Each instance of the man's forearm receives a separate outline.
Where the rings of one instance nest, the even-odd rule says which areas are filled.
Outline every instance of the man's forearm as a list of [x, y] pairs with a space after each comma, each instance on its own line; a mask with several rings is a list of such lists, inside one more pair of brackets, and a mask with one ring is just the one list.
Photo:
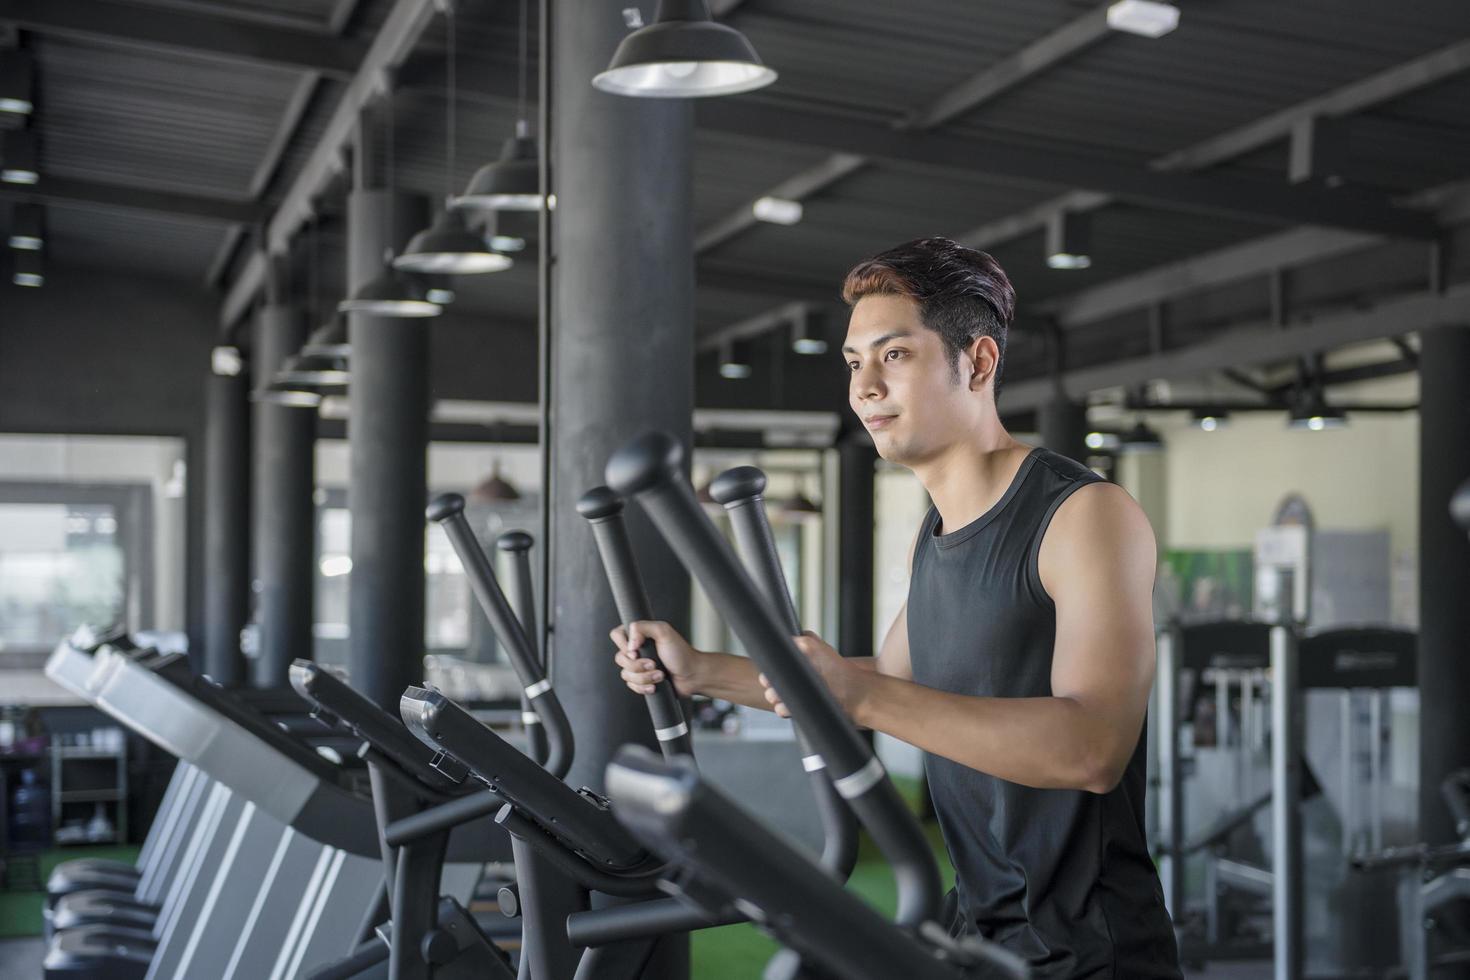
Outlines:
[[882, 674], [864, 672], [859, 682], [861, 690], [851, 706], [855, 722], [977, 770], [1008, 781], [1039, 788], [1064, 788], [1106, 792], [1118, 779], [1110, 747], [1119, 735], [1075, 699], [1055, 697], [1017, 699], [976, 697], [948, 693]]
[[692, 679], [697, 694], [771, 711], [758, 679], [759, 671], [754, 662], [745, 657], [714, 651], [700, 651], [697, 656], [695, 672]]

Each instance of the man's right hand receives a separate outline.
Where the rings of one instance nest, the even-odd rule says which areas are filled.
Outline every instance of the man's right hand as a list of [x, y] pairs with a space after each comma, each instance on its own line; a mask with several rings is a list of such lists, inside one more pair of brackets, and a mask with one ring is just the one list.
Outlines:
[[[657, 683], [665, 678], [666, 670], [678, 695], [686, 698], [697, 692], [695, 678], [697, 663], [703, 655], [697, 651], [668, 623], [660, 621], [638, 621], [625, 628], [619, 625], [609, 633], [617, 649], [614, 660], [621, 669], [621, 677], [632, 692], [642, 695], [652, 694]], [[653, 641], [659, 658], [665, 670], [658, 670], [653, 661], [639, 656], [639, 650], [648, 639]]]

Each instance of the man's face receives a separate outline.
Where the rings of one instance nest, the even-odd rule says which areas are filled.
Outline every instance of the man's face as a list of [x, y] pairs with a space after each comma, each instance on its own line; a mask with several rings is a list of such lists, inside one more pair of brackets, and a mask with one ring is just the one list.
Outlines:
[[843, 350], [849, 373], [849, 403], [873, 439], [879, 454], [889, 461], [912, 467], [944, 451], [968, 431], [975, 418], [977, 400], [968, 388], [972, 371], [966, 358], [961, 358], [958, 378], [940, 335], [922, 324], [918, 303], [906, 296], [872, 295], [860, 299], [853, 308]]

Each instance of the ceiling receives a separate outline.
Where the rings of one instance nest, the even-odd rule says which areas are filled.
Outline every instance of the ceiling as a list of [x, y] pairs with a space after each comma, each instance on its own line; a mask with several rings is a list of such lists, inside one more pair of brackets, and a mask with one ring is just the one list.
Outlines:
[[[1449, 284], [1470, 277], [1470, 247], [1432, 253], [1434, 240], [1459, 241], [1467, 216], [1457, 187], [1470, 177], [1470, 23], [1464, 0], [1416, 0], [1412, 13], [1370, 0], [1215, 0], [1183, 4], [1179, 29], [1157, 40], [1096, 28], [1103, 6], [1074, 0], [988, 0], [983, 4], [919, 0], [722, 0], [715, 11], [746, 34], [781, 79], [768, 90], [698, 106], [694, 156], [698, 284], [695, 332], [705, 347], [796, 301], [841, 329], [833, 303], [843, 273], [859, 258], [909, 238], [945, 234], [993, 251], [1017, 285], [1021, 308], [1010, 371], [1019, 380], [1044, 374], [1053, 362], [1043, 338], [1061, 326], [1069, 370], [1215, 341], [1225, 325], [1289, 320], [1426, 289], [1434, 253]], [[46, 203], [48, 264], [161, 277], [226, 293], [248, 264], [252, 230], [270, 217], [305, 168], [396, 0], [0, 0], [0, 19], [34, 55], [42, 183], [2, 196], [30, 195]], [[396, 185], [437, 199], [496, 153], [515, 122], [518, 3], [460, 0], [456, 156], [446, 176], [443, 18], [429, 21], [401, 68], [394, 103]], [[458, 305], [477, 315], [523, 323], [535, 319], [535, 262], [524, 260], [509, 272], [460, 283]], [[1059, 208], [1091, 215], [1091, 268], [1055, 271], [1045, 264], [1042, 225]], [[340, 291], [343, 249], [331, 191], [321, 198], [321, 234], [300, 250], [321, 299]], [[750, 220], [750, 202], [770, 193], [803, 199], [804, 220], [789, 228]], [[1288, 180], [1294, 127], [1298, 151], [1321, 161], [1297, 184]]]

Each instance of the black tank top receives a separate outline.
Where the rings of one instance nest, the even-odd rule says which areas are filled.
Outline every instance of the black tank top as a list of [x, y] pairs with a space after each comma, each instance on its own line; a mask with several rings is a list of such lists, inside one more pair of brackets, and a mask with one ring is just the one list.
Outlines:
[[[957, 877], [952, 932], [978, 932], [1030, 961], [1035, 977], [1144, 979], [1180, 976], [1175, 941], [1156, 872], [1147, 849], [1144, 824], [1145, 742], [1142, 736], [1118, 787], [1106, 794], [1025, 787], [926, 752], [925, 764], [932, 800]], [[914, 681], [926, 686], [962, 695], [1013, 698], [1050, 697], [1056, 611], [1039, 578], [1038, 555], [1043, 536], [1057, 508], [1078, 488], [1101, 479], [1078, 462], [1041, 448], [1026, 457], [1006, 493], [988, 512], [962, 528], [938, 535], [939, 514], [930, 508], [915, 548], [908, 602], [908, 632]]]

